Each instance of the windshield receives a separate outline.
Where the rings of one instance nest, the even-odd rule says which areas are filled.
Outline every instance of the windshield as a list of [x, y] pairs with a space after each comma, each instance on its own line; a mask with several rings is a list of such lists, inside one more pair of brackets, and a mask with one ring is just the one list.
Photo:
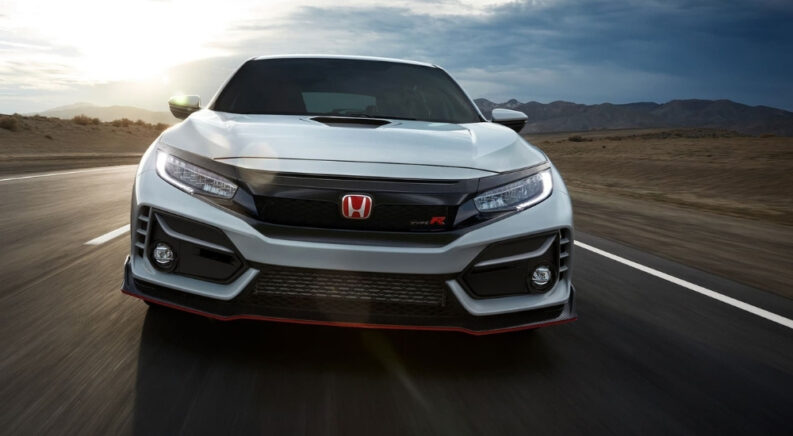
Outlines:
[[439, 68], [392, 62], [363, 60], [290, 58], [257, 60], [250, 61], [243, 65], [224, 88], [213, 105], [213, 110], [233, 113], [250, 114], [327, 115], [418, 120], [454, 123], [482, 122], [471, 102], [449, 75]]

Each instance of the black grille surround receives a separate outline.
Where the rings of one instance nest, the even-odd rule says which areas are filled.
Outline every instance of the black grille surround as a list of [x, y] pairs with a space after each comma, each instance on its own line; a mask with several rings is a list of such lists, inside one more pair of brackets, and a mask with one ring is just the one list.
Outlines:
[[377, 322], [380, 317], [389, 317], [396, 321], [399, 317], [428, 318], [420, 323], [437, 322], [439, 318], [452, 318], [461, 316], [467, 313], [456, 301], [444, 282], [454, 277], [450, 275], [426, 275], [358, 272], [288, 267], [269, 265], [255, 265], [260, 271], [259, 276], [238, 298], [242, 303], [266, 311], [287, 312], [298, 311], [309, 315], [311, 319], [352, 320], [356, 322]]
[[[275, 174], [261, 181], [261, 173], [245, 170], [242, 174], [245, 192], [237, 197], [250, 196], [250, 200], [239, 198], [237, 203], [252, 202], [251, 217], [264, 224], [293, 228], [297, 230], [312, 228], [337, 231], [372, 232], [388, 232], [397, 234], [424, 233], [441, 234], [458, 227], [471, 224], [478, 219], [465, 204], [470, 203], [478, 184], [476, 179], [462, 180], [409, 181], [396, 179], [374, 179], [370, 178]], [[366, 219], [347, 219], [342, 214], [342, 198], [350, 194], [368, 195], [372, 201], [370, 216]], [[463, 214], [457, 213], [462, 208]]]
[[[563, 276], [559, 273], [567, 271], [567, 267], [560, 268], [560, 260], [563, 256], [567, 257], [570, 253], [560, 253], [560, 247], [568, 248], [570, 244], [569, 230], [563, 229], [499, 242], [488, 245], [461, 274], [459, 282], [473, 298], [488, 298], [513, 295], [538, 294], [550, 291]], [[553, 280], [541, 288], [534, 287], [529, 281], [531, 272], [538, 266], [547, 266], [551, 271]], [[552, 243], [544, 251], [533, 257], [524, 257], [526, 253], [538, 251], [552, 239]]]
[[[148, 258], [152, 266], [161, 271], [217, 283], [230, 283], [244, 272], [245, 261], [234, 245], [220, 229], [147, 206], [141, 206], [136, 224], [133, 254], [141, 258]], [[175, 259], [172, 266], [164, 267], [158, 265], [153, 259], [152, 251], [158, 242], [166, 243], [175, 250]]]
[[[341, 214], [341, 200], [331, 201], [270, 197], [255, 197], [258, 214], [258, 218], [264, 222], [283, 225], [337, 229], [388, 231], [442, 231], [452, 229], [458, 205], [382, 204], [374, 203], [370, 218], [361, 220], [343, 218]], [[444, 224], [430, 224], [433, 218], [441, 217]]]

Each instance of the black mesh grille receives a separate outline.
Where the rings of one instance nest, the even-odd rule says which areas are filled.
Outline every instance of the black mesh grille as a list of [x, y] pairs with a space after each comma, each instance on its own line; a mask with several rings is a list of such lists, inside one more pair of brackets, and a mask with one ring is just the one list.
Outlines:
[[[340, 202], [269, 197], [257, 197], [256, 202], [260, 220], [275, 224], [309, 227], [367, 230], [396, 231], [428, 231], [449, 230], [455, 218], [456, 207], [432, 205], [380, 204], [375, 203], [370, 218], [363, 220], [353, 220], [344, 218], [341, 214]], [[444, 217], [444, 225], [429, 224], [433, 217]]]
[[354, 272], [269, 266], [261, 271], [252, 293], [256, 296], [275, 296], [302, 297], [335, 300], [347, 300], [376, 303], [392, 303], [437, 306], [444, 306], [445, 285], [443, 280], [432, 276], [399, 274], [358, 273]]
[[246, 304], [273, 309], [286, 309], [326, 314], [345, 314], [368, 318], [373, 315], [444, 316], [459, 314], [457, 305], [448, 305], [448, 292], [445, 282], [449, 277], [441, 276], [353, 272], [272, 266], [262, 266], [259, 276], [252, 289], [244, 298]]

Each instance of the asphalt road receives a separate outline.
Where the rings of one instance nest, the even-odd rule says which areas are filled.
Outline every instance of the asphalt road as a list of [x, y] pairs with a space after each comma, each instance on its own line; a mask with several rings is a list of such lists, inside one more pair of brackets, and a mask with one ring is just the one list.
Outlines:
[[[128, 207], [134, 167], [125, 166], [43, 177], [0, 181], [0, 427], [0, 433], [17, 434], [224, 434], [228, 433], [303, 434], [793, 434], [793, 329], [692, 291], [580, 247], [576, 248], [574, 278], [578, 291], [579, 322], [534, 331], [479, 337], [453, 333], [399, 332], [247, 322], [222, 323], [172, 311], [152, 309], [119, 291], [128, 243], [126, 234], [94, 247], [83, 243], [128, 223]], [[582, 242], [793, 320], [791, 301], [579, 232]]]

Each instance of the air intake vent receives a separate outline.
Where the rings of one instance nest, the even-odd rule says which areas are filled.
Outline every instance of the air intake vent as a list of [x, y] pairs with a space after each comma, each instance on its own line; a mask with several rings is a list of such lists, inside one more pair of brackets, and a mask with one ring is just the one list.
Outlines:
[[376, 128], [390, 123], [389, 121], [382, 119], [357, 117], [351, 116], [347, 117], [343, 116], [317, 116], [310, 119], [330, 126], [346, 127], [369, 128]]
[[141, 206], [138, 211], [138, 215], [134, 224], [134, 236], [133, 234], [136, 254], [141, 257], [144, 257], [151, 219], [151, 208], [147, 206]]
[[572, 246], [573, 241], [569, 230], [563, 229], [560, 230], [559, 253], [559, 275], [560, 279], [565, 277], [570, 273], [568, 273], [570, 266]]

